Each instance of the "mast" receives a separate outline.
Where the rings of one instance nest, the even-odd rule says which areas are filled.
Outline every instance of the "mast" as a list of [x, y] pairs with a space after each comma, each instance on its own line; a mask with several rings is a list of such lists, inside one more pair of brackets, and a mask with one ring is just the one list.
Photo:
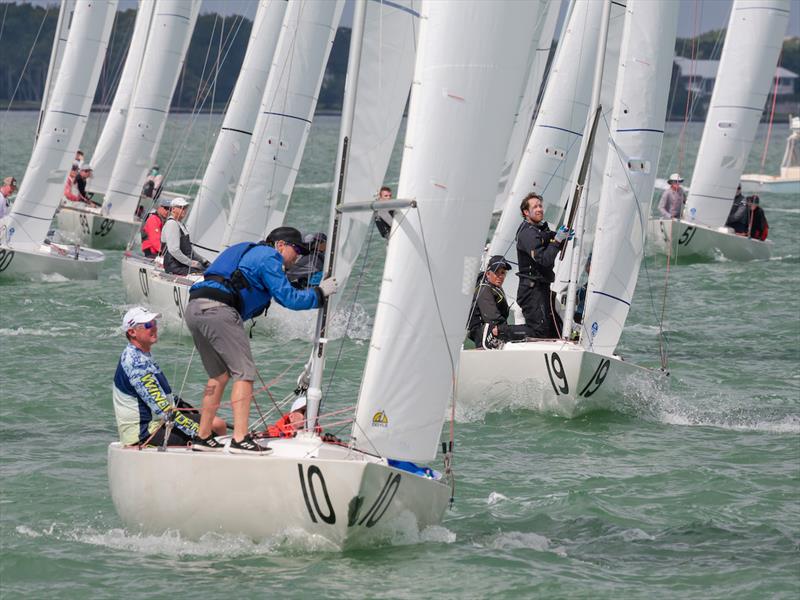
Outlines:
[[[337, 240], [341, 215], [336, 209], [343, 203], [346, 184], [348, 153], [352, 134], [354, 114], [366, 14], [366, 0], [357, 0], [355, 6], [349, 52], [347, 73], [336, 163], [338, 171], [333, 191], [328, 248], [325, 258], [324, 271], [327, 277], [332, 276], [335, 268]], [[312, 430], [316, 425], [320, 402], [322, 397], [321, 386], [324, 364], [325, 338], [329, 303], [326, 297], [319, 309], [316, 328], [314, 352], [312, 358], [310, 382], [307, 394], [306, 428]]]
[[[568, 287], [566, 311], [563, 318], [563, 325], [561, 335], [562, 339], [569, 339], [571, 336], [575, 306], [575, 296], [577, 289], [578, 272], [580, 264], [582, 237], [585, 229], [586, 211], [584, 204], [580, 200], [583, 194], [585, 177], [589, 165], [587, 159], [591, 154], [596, 130], [601, 111], [600, 100], [604, 66], [605, 52], [608, 34], [611, 0], [605, 0], [601, 20], [601, 29], [598, 43], [594, 77], [594, 82], [591, 99], [589, 113], [594, 114], [594, 118], [587, 123], [582, 142], [581, 154], [585, 157], [575, 183], [576, 195], [573, 205], [578, 204], [578, 220], [577, 225], [578, 239], [573, 242], [570, 269], [570, 275]], [[571, 215], [567, 223], [567, 227], [572, 228]]]
[[52, 85], [58, 73], [63, 56], [66, 43], [69, 31], [69, 24], [71, 15], [74, 9], [75, 0], [61, 0], [58, 19], [48, 69], [36, 131], [35, 140], [38, 139], [42, 124], [49, 102], [52, 89]]

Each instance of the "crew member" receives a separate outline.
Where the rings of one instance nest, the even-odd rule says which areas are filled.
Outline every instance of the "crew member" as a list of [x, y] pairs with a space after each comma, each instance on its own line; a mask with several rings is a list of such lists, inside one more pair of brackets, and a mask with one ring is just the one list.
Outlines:
[[201, 272], [211, 263], [193, 250], [188, 231], [182, 222], [188, 212], [188, 202], [183, 198], [178, 197], [173, 199], [170, 204], [171, 209], [169, 217], [163, 227], [161, 234], [161, 249], [164, 259], [164, 269], [167, 273], [183, 275]]
[[170, 214], [171, 200], [165, 198], [160, 200], [156, 209], [149, 212], [142, 221], [141, 234], [142, 241], [141, 246], [142, 251], [145, 257], [154, 258], [160, 253], [161, 247], [161, 235], [162, 229], [166, 221]]
[[186, 322], [209, 378], [203, 400], [203, 408], [198, 437], [192, 447], [199, 451], [219, 451], [223, 445], [212, 436], [212, 422], [228, 380], [233, 379], [231, 402], [233, 410], [234, 431], [229, 450], [234, 453], [258, 453], [264, 450], [248, 433], [249, 412], [256, 372], [249, 341], [242, 322], [265, 312], [273, 299], [286, 308], [297, 310], [317, 308], [327, 296], [335, 293], [337, 286], [335, 278], [324, 279], [319, 286], [303, 290], [294, 289], [287, 279], [283, 268], [291, 268], [299, 256], [307, 254], [308, 250], [299, 231], [290, 227], [279, 227], [271, 232], [263, 243], [242, 242], [229, 247], [220, 254], [206, 271], [204, 280], [193, 285], [185, 313]]
[[322, 278], [322, 274], [327, 243], [327, 236], [322, 231], [314, 234], [309, 234], [304, 237], [304, 243], [311, 249], [307, 255], [300, 256], [293, 266], [287, 272], [287, 278], [293, 286], [300, 289], [319, 284]]
[[565, 241], [572, 238], [574, 233], [563, 226], [555, 233], [550, 230], [544, 219], [543, 199], [538, 194], [530, 193], [523, 199], [520, 208], [524, 220], [518, 229], [516, 238], [519, 272], [519, 284], [517, 296], [517, 302], [522, 309], [530, 337], [543, 338], [557, 338], [560, 325], [552, 309], [553, 302], [549, 286], [555, 280], [554, 269], [555, 260]]
[[[378, 210], [375, 212], [374, 219], [375, 225], [379, 232], [382, 238], [386, 239], [390, 235], [394, 215], [394, 211], [390, 210]], [[392, 200], [392, 189], [386, 186], [380, 187], [378, 199], [380, 201]]]
[[686, 201], [685, 194], [680, 184], [684, 181], [678, 173], [672, 173], [668, 180], [669, 188], [663, 191], [658, 207], [662, 218], [667, 219], [680, 218], [683, 207]]
[[17, 189], [17, 182], [15, 178], [10, 176], [4, 178], [0, 187], [0, 219], [10, 212], [10, 197]]

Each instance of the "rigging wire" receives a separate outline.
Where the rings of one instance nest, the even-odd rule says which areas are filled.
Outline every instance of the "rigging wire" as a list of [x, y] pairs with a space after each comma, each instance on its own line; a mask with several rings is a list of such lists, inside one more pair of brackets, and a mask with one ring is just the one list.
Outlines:
[[781, 63], [783, 51], [781, 50], [778, 61], [774, 79], [775, 81], [773, 90], [771, 108], [767, 134], [763, 153], [762, 154], [760, 166], [760, 174], [763, 175], [771, 137], [776, 106], [779, 79], [778, 72]]

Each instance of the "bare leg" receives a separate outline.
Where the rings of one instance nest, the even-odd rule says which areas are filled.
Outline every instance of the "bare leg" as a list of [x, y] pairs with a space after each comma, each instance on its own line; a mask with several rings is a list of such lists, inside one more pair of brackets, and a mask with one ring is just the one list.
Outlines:
[[247, 381], [239, 380], [234, 381], [231, 396], [234, 425], [233, 439], [238, 442], [242, 440], [248, 431], [250, 402], [253, 396], [253, 381]]
[[219, 417], [215, 416], [213, 420], [211, 428], [214, 435], [217, 436], [225, 435], [227, 432], [227, 426], [225, 421]]
[[202, 406], [200, 422], [198, 433], [199, 437], [206, 438], [211, 434], [212, 428], [225, 386], [229, 378], [228, 373], [224, 373], [214, 378], [210, 378], [205, 389], [202, 401]]

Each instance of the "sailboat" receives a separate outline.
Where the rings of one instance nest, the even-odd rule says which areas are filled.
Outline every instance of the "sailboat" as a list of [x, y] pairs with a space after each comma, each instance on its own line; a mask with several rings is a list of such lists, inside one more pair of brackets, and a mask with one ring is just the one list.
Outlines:
[[792, 195], [796, 198], [800, 196], [800, 117], [794, 115], [790, 120], [790, 133], [787, 138], [779, 175], [753, 174], [744, 174], [741, 178], [742, 191], [746, 194], [757, 193], [787, 194]]
[[65, 181], [84, 131], [100, 74], [116, 12], [117, 0], [106, 2], [76, 1], [68, 36], [49, 96], [49, 100], [26, 172], [12, 209], [0, 222], [0, 274], [3, 278], [20, 275], [58, 274], [74, 279], [96, 279], [105, 257], [101, 252], [76, 245], [58, 243], [48, 237], [51, 222], [61, 198]]
[[770, 258], [773, 242], [737, 235], [725, 225], [743, 172], [768, 95], [771, 81], [788, 23], [790, 8], [790, 0], [734, 0], [720, 63], [686, 204], [681, 219], [652, 219], [649, 226], [653, 249], [676, 259], [712, 259], [720, 253], [728, 259], [741, 261]]
[[[580, 237], [586, 230], [576, 226], [579, 236], [565, 252], [570, 281], [561, 310], [564, 322], [562, 339], [507, 343], [499, 350], [462, 350], [458, 379], [458, 401], [463, 409], [486, 408], [501, 402], [572, 417], [594, 410], [613, 408], [626, 391], [662, 384], [663, 373], [631, 364], [615, 352], [633, 297], [644, 248], [647, 214], [663, 137], [673, 46], [676, 32], [678, 5], [669, 1], [627, 0], [615, 91], [602, 177], [592, 183], [601, 187], [593, 246], [593, 259], [587, 285], [586, 304], [581, 327], [572, 329], [580, 259]], [[603, 56], [602, 49], [597, 55], [590, 115], [598, 114]], [[611, 2], [604, 5], [601, 26], [607, 31]], [[593, 117], [584, 132], [584, 148], [588, 145]], [[598, 40], [601, 50], [607, 34], [601, 30]], [[586, 213], [586, 206], [579, 206], [578, 215]], [[559, 290], [557, 280], [552, 287]]]
[[[439, 449], [445, 409], [451, 397], [455, 365], [453, 361], [470, 301], [460, 286], [465, 265], [476, 265], [481, 249], [480, 238], [488, 230], [493, 197], [525, 67], [525, 27], [536, 15], [530, 2], [436, 1], [424, 6], [399, 193], [415, 205], [409, 218], [398, 224], [390, 242], [377, 317], [349, 444], [324, 443], [312, 426], [294, 437], [269, 440], [270, 452], [260, 456], [201, 453], [171, 448], [163, 452], [109, 445], [109, 481], [113, 501], [124, 523], [151, 531], [176, 530], [192, 538], [213, 530], [259, 538], [296, 531], [326, 539], [343, 548], [390, 541], [395, 531], [440, 524], [451, 497], [451, 473], [411, 467], [407, 461], [431, 461]], [[339, 148], [338, 183], [346, 186], [346, 157], [355, 88], [350, 77]], [[366, 0], [356, 2], [354, 41], [363, 24]], [[359, 44], [352, 44], [348, 72], [357, 66]], [[325, 338], [318, 338], [314, 347], [324, 353]], [[213, 487], [213, 502], [206, 494]], [[159, 511], [147, 510], [156, 503]]]
[[[140, 228], [141, 220], [136, 215], [146, 174], [152, 167], [163, 133], [172, 98], [185, 58], [200, 8], [200, 2], [180, 0], [143, 0], [140, 4], [132, 40], [119, 89], [105, 128], [110, 132], [102, 136], [100, 150], [109, 149], [115, 155], [112, 159], [100, 154], [105, 169], [113, 165], [109, 178], [108, 172], [97, 174], [103, 181], [108, 177], [107, 187], [99, 189], [95, 183], [91, 188], [104, 193], [102, 206], [97, 208], [66, 203], [58, 213], [58, 226], [66, 235], [108, 249], [124, 249]], [[125, 110], [124, 129], [119, 129]]]

